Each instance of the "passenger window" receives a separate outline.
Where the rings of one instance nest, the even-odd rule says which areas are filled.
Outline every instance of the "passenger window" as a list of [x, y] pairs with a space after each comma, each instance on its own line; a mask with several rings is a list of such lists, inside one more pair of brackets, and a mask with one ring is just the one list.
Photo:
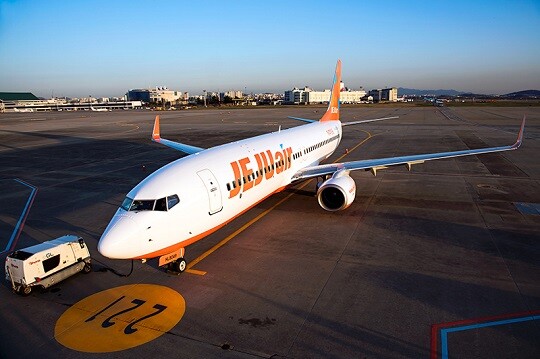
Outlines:
[[60, 264], [60, 254], [59, 254], [50, 258], [43, 260], [42, 264], [43, 264], [44, 271], [46, 272], [50, 271], [55, 268]]
[[163, 198], [156, 200], [156, 202], [154, 210], [157, 211], [167, 211], [167, 205], [166, 198]]
[[174, 207], [175, 205], [179, 203], [179, 197], [175, 194], [176, 195], [169, 196], [167, 197], [167, 201], [168, 209], [170, 209]]

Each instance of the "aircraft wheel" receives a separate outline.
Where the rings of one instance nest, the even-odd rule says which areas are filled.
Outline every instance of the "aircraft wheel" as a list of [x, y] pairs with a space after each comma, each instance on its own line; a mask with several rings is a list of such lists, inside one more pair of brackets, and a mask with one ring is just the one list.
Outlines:
[[85, 264], [82, 271], [83, 271], [84, 274], [87, 274], [91, 272], [92, 270], [92, 265], [89, 263], [85, 263]]
[[19, 291], [19, 293], [23, 296], [28, 296], [30, 295], [32, 291], [32, 287], [30, 286], [23, 286]]
[[181, 258], [173, 262], [173, 269], [178, 272], [180, 273], [185, 271], [187, 265], [185, 259], [183, 258]]

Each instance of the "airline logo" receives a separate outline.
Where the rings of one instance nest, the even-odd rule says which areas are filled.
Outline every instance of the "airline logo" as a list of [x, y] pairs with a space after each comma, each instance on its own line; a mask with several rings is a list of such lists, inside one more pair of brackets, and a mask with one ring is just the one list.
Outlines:
[[279, 174], [285, 171], [291, 167], [291, 162], [292, 148], [288, 147], [280, 151], [273, 152], [269, 150], [254, 154], [254, 158], [257, 166], [253, 168], [253, 164], [249, 157], [245, 157], [239, 160], [230, 163], [234, 176], [234, 186], [231, 187], [229, 198], [232, 198], [243, 192], [247, 191], [261, 183], [263, 179], [268, 180], [272, 178], [275, 174]]

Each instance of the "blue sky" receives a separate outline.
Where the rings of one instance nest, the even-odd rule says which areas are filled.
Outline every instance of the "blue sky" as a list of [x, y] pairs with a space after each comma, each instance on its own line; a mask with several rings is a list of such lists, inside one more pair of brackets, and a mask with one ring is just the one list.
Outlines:
[[336, 60], [340, 58], [343, 63], [343, 79], [348, 87], [369, 89], [388, 86], [435, 89], [439, 88], [498, 94], [527, 89], [540, 89], [540, 1], [295, 1], [100, 1], [12, 1], [0, 0], [0, 91], [30, 91], [39, 96], [113, 96], [122, 95], [130, 88], [162, 86], [195, 94], [210, 91], [237, 89], [249, 92], [270, 91], [278, 92], [307, 85], [317, 89], [329, 88]]

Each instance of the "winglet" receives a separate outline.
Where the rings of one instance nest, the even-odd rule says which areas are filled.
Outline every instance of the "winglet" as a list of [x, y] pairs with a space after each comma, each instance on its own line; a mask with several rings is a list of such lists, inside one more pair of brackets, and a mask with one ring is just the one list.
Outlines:
[[160, 123], [159, 121], [160, 119], [158, 114], [155, 119], [155, 121], [152, 134], [152, 140], [158, 142], [160, 141]]
[[522, 122], [521, 127], [519, 132], [518, 137], [514, 145], [512, 145], [512, 149], [516, 149], [520, 147], [522, 143], [523, 137], [524, 129], [526, 118], [526, 116], [524, 116]]
[[323, 116], [321, 117], [320, 121], [334, 121], [339, 120], [339, 114], [340, 100], [339, 102], [340, 95], [341, 73], [341, 60], [338, 60], [337, 63], [333, 83], [329, 105], [327, 110]]

